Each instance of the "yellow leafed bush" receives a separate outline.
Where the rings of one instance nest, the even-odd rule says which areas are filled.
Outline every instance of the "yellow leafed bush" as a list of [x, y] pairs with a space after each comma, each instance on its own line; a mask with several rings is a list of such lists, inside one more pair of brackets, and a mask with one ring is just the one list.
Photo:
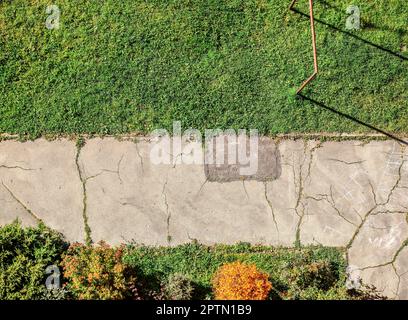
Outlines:
[[238, 262], [233, 262], [221, 266], [213, 278], [213, 286], [216, 300], [266, 300], [272, 288], [272, 284], [268, 279], [268, 274], [259, 271], [255, 265], [251, 265]]
[[124, 299], [132, 295], [132, 289], [134, 286], [135, 278], [127, 267], [122, 263], [123, 247], [116, 248], [112, 248], [103, 242], [95, 247], [78, 244], [71, 245], [64, 257], [62, 264], [64, 271], [64, 275], [68, 282], [68, 287], [74, 298], [81, 299], [102, 299], [113, 300]]

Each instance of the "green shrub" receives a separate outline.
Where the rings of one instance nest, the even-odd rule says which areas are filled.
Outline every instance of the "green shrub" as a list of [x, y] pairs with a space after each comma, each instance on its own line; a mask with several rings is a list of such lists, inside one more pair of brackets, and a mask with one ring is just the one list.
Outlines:
[[169, 276], [166, 280], [162, 282], [162, 290], [164, 299], [169, 300], [191, 300], [194, 289], [191, 280], [182, 274], [180, 273], [174, 273]]
[[40, 224], [36, 227], [23, 228], [19, 221], [13, 223], [0, 228], [0, 299], [41, 299], [44, 295], [46, 275], [45, 272], [46, 267], [50, 265], [58, 265], [60, 261], [60, 257], [67, 245], [60, 234], [51, 230], [42, 224]]
[[333, 267], [328, 261], [318, 261], [312, 263], [295, 267], [292, 271], [292, 279], [298, 287], [302, 289], [306, 289], [310, 287], [315, 287], [316, 289], [327, 290], [337, 283], [337, 278], [336, 271]]
[[134, 294], [135, 278], [131, 269], [122, 263], [123, 246], [118, 248], [112, 248], [103, 242], [100, 242], [98, 246], [89, 246], [77, 243], [70, 246], [63, 258], [62, 264], [64, 271], [64, 276], [67, 280], [66, 286], [70, 291], [74, 298], [82, 300], [89, 299], [119, 300], [129, 298]]

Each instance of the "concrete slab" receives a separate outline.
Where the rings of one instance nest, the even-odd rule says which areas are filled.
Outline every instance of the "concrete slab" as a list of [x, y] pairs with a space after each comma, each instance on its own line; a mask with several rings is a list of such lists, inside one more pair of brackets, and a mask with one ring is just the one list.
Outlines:
[[167, 218], [166, 207], [163, 197], [163, 186], [166, 180], [167, 168], [161, 165], [153, 166], [148, 160], [149, 151], [147, 143], [135, 143], [128, 141], [118, 143], [114, 138], [98, 139], [89, 140], [81, 150], [79, 159], [84, 175], [84, 180], [86, 184], [86, 192], [88, 224], [91, 230], [91, 237], [94, 242], [105, 241], [112, 244], [117, 244], [129, 241], [133, 241], [149, 245], [162, 245], [167, 244]]
[[[257, 173], [243, 176], [238, 165], [214, 167], [205, 162], [197, 141], [184, 139], [180, 148], [176, 148], [171, 139], [160, 163], [154, 155], [155, 140], [147, 138], [117, 140], [113, 138], [95, 138], [90, 140], [78, 151], [74, 141], [63, 140], [47, 141], [43, 139], [29, 142], [6, 141], [0, 142], [0, 224], [6, 224], [19, 217], [25, 225], [33, 225], [41, 221], [64, 234], [68, 240], [84, 242], [88, 237], [94, 242], [102, 240], [115, 244], [132, 241], [149, 245], [175, 245], [196, 240], [204, 244], [248, 242], [255, 244], [290, 246], [297, 244], [316, 244], [346, 247], [348, 262], [360, 270], [363, 280], [378, 287], [391, 297], [407, 299], [408, 275], [408, 252], [403, 246], [408, 237], [408, 150], [392, 141], [362, 141], [275, 140], [262, 137], [259, 147]], [[193, 157], [189, 150], [195, 150], [200, 157]]]
[[383, 214], [369, 215], [364, 224], [359, 230], [349, 250], [349, 258], [351, 263], [361, 268], [378, 266], [379, 265], [393, 261], [395, 255], [402, 244], [408, 237], [408, 226], [406, 218], [407, 217], [407, 213], [381, 213]]
[[0, 224], [8, 223], [16, 217], [20, 218], [24, 224], [32, 224], [41, 219], [50, 227], [63, 233], [69, 241], [84, 241], [81, 186], [75, 162], [76, 152], [75, 142], [64, 140], [58, 140], [51, 142], [42, 139], [38, 140], [22, 143], [15, 141], [5, 141], [0, 143], [0, 198], [5, 199], [5, 205], [1, 209]]

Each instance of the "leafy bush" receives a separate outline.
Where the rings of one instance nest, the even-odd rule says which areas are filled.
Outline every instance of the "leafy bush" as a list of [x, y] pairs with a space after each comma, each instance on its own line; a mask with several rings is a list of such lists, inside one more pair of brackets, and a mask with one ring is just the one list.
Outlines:
[[98, 246], [88, 246], [76, 243], [70, 246], [63, 258], [62, 264], [64, 271], [64, 276], [68, 281], [66, 284], [73, 296], [78, 299], [97, 299], [116, 300], [128, 298], [132, 296], [135, 282], [135, 277], [130, 269], [122, 262], [123, 246], [118, 248], [111, 248], [105, 242], [100, 242]]
[[194, 289], [190, 279], [180, 273], [174, 273], [169, 276], [166, 280], [162, 282], [162, 290], [164, 299], [169, 300], [191, 300]]
[[291, 261], [283, 273], [288, 282], [287, 289], [282, 295], [283, 299], [322, 300], [376, 300], [385, 298], [378, 293], [374, 287], [368, 287], [363, 284], [363, 290], [349, 290], [346, 286], [346, 276], [343, 265], [337, 265], [334, 260], [328, 260], [326, 259], [314, 261], [309, 252], [296, 261]]
[[256, 266], [242, 263], [238, 261], [232, 263], [226, 264], [221, 267], [215, 275], [213, 282], [215, 294], [215, 298], [218, 300], [265, 300], [268, 296], [272, 288], [272, 284], [269, 282], [267, 274], [259, 271]]
[[23, 228], [19, 221], [13, 223], [0, 228], [0, 299], [41, 299], [44, 293], [46, 276], [45, 270], [48, 265], [58, 265], [62, 253], [67, 246], [60, 234], [51, 230], [41, 223], [36, 227]]
[[337, 280], [336, 274], [331, 265], [328, 261], [318, 261], [312, 263], [295, 267], [292, 272], [292, 276], [294, 281], [299, 288], [305, 289], [310, 287], [314, 287], [323, 290], [327, 290], [335, 284]]

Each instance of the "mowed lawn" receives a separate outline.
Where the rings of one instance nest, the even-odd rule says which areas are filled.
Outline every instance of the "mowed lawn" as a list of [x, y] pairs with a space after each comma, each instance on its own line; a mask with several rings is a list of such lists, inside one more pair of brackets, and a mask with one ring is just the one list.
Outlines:
[[[307, 17], [288, 11], [289, 0], [54, 0], [61, 10], [60, 29], [46, 29], [48, 0], [5, 0], [0, 2], [0, 132], [30, 135], [84, 133], [114, 134], [132, 132], [147, 133], [156, 128], [171, 129], [173, 121], [181, 120], [183, 128], [254, 128], [265, 134], [297, 132], [364, 132], [366, 128], [322, 108], [312, 102], [295, 98], [294, 91], [312, 72], [312, 62], [309, 22]], [[408, 132], [408, 4], [406, 0], [389, 0], [353, 1], [361, 8], [362, 30], [345, 32], [349, 0], [316, 0], [315, 9], [317, 37], [321, 74], [304, 92], [305, 96], [376, 127], [395, 133]], [[298, 9], [308, 14], [307, 0], [299, 0]]]

